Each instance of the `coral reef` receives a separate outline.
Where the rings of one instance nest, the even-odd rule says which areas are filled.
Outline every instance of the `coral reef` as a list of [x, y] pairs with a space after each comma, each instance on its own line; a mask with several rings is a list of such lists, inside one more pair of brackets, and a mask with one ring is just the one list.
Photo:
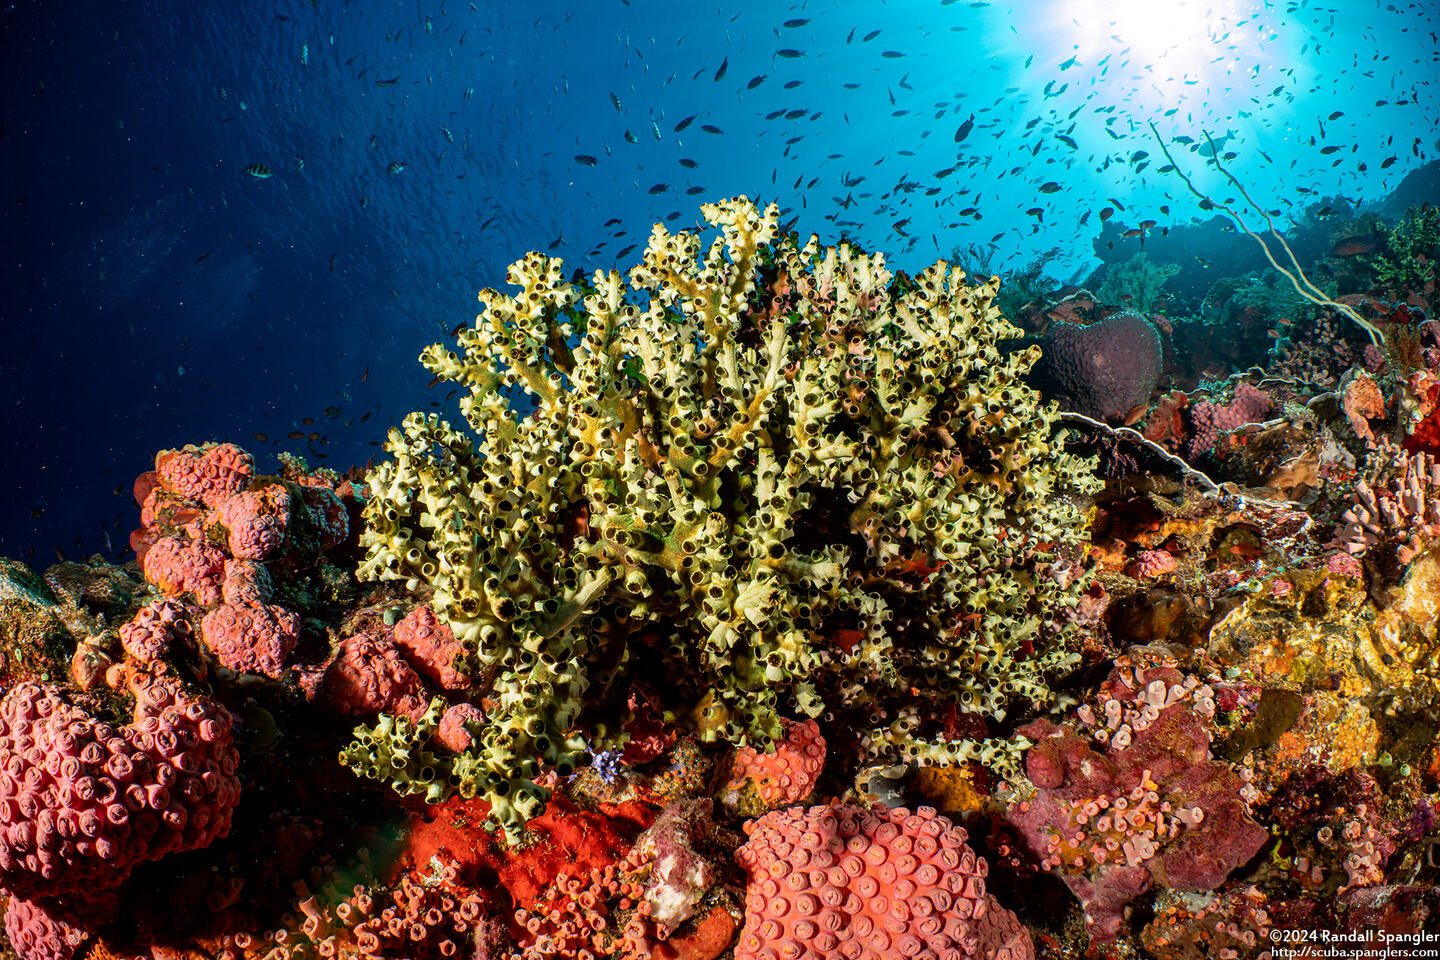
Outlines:
[[[1222, 289], [1225, 331], [1283, 328], [1288, 345], [1235, 370], [1238, 345], [1168, 366], [1162, 327], [1033, 278], [1025, 321], [1105, 417], [1060, 413], [1022, 383], [1036, 357], [995, 310], [995, 289], [937, 265], [913, 277], [888, 271], [881, 257], [786, 234], [775, 213], [736, 199], [704, 208], [719, 237], [656, 230], [638, 268], [584, 278], [535, 253], [513, 267], [514, 294], [485, 290], [478, 325], [423, 354], [429, 370], [460, 385], [469, 432], [417, 413], [391, 432], [387, 460], [342, 476], [287, 455], [269, 466], [228, 442], [163, 451], [135, 484], [134, 559], [59, 563], [40, 572], [0, 559], [0, 897], [9, 949], [21, 960], [580, 960], [939, 956], [1260, 960], [1282, 935], [1415, 937], [1440, 918], [1440, 525], [1432, 488], [1440, 478], [1440, 339], [1423, 289], [1384, 290], [1378, 269], [1336, 271], [1347, 292], [1280, 316], [1282, 291], [1247, 281]], [[1090, 350], [1136, 366], [1111, 382], [1076, 359]], [[1432, 260], [1413, 244], [1407, 269], [1422, 274]]]

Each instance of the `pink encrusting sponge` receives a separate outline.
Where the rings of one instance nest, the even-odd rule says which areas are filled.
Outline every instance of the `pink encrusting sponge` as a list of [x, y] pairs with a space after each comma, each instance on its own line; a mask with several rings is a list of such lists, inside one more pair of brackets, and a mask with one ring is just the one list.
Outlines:
[[174, 852], [203, 848], [228, 831], [241, 786], [235, 774], [239, 761], [231, 736], [231, 717], [225, 709], [206, 700], [185, 696], [173, 683], [149, 678], [137, 691], [132, 722], [119, 730], [63, 699], [56, 687], [21, 682], [0, 700], [0, 888], [26, 899], [94, 893], [123, 883], [135, 865]]

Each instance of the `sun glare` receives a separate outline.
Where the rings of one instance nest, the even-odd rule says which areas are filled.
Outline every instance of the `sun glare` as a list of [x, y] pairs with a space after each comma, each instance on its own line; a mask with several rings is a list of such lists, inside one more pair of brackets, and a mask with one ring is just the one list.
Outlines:
[[1259, 40], [1265, 32], [1254, 19], [1256, 3], [1251, 0], [1073, 0], [1068, 6], [1074, 28], [1075, 53], [1095, 65], [1107, 61], [1109, 76], [1133, 77], [1140, 106], [1174, 105], [1191, 94], [1210, 97], [1236, 85], [1235, 81], [1262, 62]]

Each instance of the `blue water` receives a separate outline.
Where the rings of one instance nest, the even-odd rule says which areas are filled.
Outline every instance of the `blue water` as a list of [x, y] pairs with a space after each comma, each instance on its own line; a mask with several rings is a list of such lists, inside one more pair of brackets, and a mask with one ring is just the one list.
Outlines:
[[[478, 288], [503, 285], [506, 264], [533, 248], [589, 269], [634, 263], [652, 222], [694, 226], [700, 202], [740, 193], [786, 206], [801, 232], [854, 238], [911, 271], [958, 249], [1000, 271], [1058, 247], [1051, 269], [1060, 280], [1082, 279], [1094, 265], [1099, 208], [1118, 205], [1115, 222], [1185, 224], [1203, 215], [1159, 154], [1149, 123], [1166, 138], [1220, 136], [1229, 166], [1262, 205], [1289, 214], [1328, 194], [1377, 203], [1438, 150], [1436, 3], [1075, 0], [698, 4], [611, 0], [572, 5], [465, 1], [161, 3], [13, 3], [0, 14], [0, 331], [0, 460], [5, 470], [0, 555], [120, 555], [136, 516], [129, 485], [160, 447], [232, 439], [263, 458], [285, 448], [340, 469], [374, 456], [388, 426], [426, 403], [452, 411], [414, 359], [421, 348], [473, 316]], [[1218, 195], [1233, 195], [1192, 144], [1171, 143], [1178, 162]], [[251, 163], [269, 167], [268, 180], [244, 173]]]

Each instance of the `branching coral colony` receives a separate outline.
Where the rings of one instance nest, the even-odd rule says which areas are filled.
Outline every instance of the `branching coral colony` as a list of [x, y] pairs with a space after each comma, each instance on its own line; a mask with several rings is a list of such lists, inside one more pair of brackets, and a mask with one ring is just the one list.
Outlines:
[[[625, 279], [615, 270], [567, 283], [560, 261], [531, 252], [508, 270], [516, 295], [483, 289], [476, 326], [458, 334], [459, 352], [436, 343], [420, 359], [438, 377], [469, 389], [459, 404], [478, 442], [435, 415], [410, 414], [385, 445], [392, 458], [370, 472], [361, 578], [433, 587], [433, 608], [467, 647], [469, 674], [490, 691], [470, 749], [453, 755], [428, 746], [442, 703], [418, 721], [388, 717], [358, 732], [343, 758], [358, 771], [434, 801], [457, 792], [490, 801], [492, 819], [512, 834], [548, 799], [543, 773], [567, 774], [589, 749], [616, 748], [629, 736], [614, 724], [631, 684], [651, 679], [671, 721], [710, 740], [769, 746], [787, 715], [859, 717], [868, 753], [923, 761], [976, 759], [1014, 778], [1024, 739], [990, 736], [981, 718], [1000, 719], [1019, 702], [1050, 705], [1049, 678], [1073, 664], [1065, 613], [1087, 581], [1080, 564], [1085, 518], [1074, 500], [1091, 491], [1089, 466], [1062, 452], [1053, 413], [1018, 379], [1036, 360], [1036, 349], [1004, 356], [995, 341], [1018, 333], [993, 306], [998, 280], [974, 286], [941, 261], [911, 279], [851, 246], [824, 249], [813, 235], [803, 248], [778, 225], [779, 212], [741, 197], [701, 207], [720, 235], [702, 252], [702, 236], [655, 226], [642, 261]], [[970, 740], [936, 732], [935, 718], [959, 713]], [[517, 387], [536, 402], [523, 414], [508, 399]]]

